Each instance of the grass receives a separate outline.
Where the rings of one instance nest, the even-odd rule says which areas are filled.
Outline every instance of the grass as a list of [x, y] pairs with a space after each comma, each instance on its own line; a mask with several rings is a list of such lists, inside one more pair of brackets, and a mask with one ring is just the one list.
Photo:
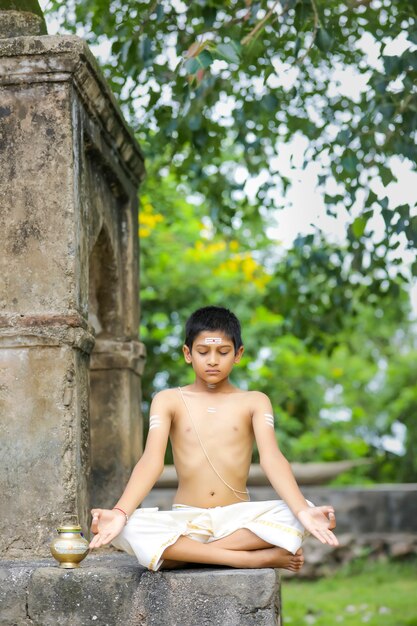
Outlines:
[[293, 579], [282, 580], [283, 626], [304, 626], [308, 625], [321, 626], [361, 626], [365, 623], [369, 626], [417, 626], [417, 560], [402, 562], [368, 562], [360, 560], [353, 563], [333, 576], [315, 581], [304, 581]]

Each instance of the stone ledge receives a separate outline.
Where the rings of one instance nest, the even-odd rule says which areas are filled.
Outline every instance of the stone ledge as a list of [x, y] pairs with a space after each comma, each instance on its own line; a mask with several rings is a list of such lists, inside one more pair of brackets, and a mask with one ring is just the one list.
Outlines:
[[51, 558], [19, 561], [0, 561], [0, 626], [85, 626], [93, 624], [101, 626], [280, 626], [280, 586], [278, 572], [272, 569], [242, 570], [223, 568], [187, 568], [180, 570], [152, 573], [139, 566], [135, 558], [128, 555], [118, 554], [89, 556], [79, 569], [71, 570], [60, 569]]
[[143, 374], [146, 356], [146, 349], [144, 344], [136, 340], [122, 341], [97, 338], [90, 361], [90, 371], [97, 370], [129, 369], [139, 376]]

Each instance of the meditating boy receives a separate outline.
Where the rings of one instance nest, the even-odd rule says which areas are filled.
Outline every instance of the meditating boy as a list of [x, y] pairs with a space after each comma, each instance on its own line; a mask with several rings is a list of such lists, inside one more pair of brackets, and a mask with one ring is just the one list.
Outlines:
[[[304, 498], [297, 485], [289, 464], [277, 446], [272, 406], [267, 396], [261, 392], [240, 390], [231, 384], [229, 377], [234, 365], [240, 361], [243, 353], [240, 325], [235, 315], [225, 308], [209, 306], [195, 311], [186, 323], [186, 337], [183, 349], [186, 362], [192, 365], [196, 376], [193, 384], [181, 388], [165, 390], [156, 394], [151, 404], [148, 435], [144, 453], [135, 467], [121, 497], [113, 509], [92, 509], [92, 531], [95, 535], [89, 548], [98, 548], [109, 543], [137, 557], [141, 564], [151, 570], [180, 567], [187, 563], [222, 565], [239, 568], [275, 567], [298, 571], [304, 562], [301, 546], [304, 535], [310, 533], [323, 543], [335, 546], [338, 542], [331, 529], [335, 527], [335, 516], [332, 506], [315, 507]], [[178, 477], [178, 486], [172, 511], [159, 511], [155, 508], [137, 509], [162, 473], [168, 436], [171, 440], [174, 462]], [[257, 444], [261, 467], [281, 499], [267, 502], [250, 502], [246, 484], [250, 466], [254, 438]]]

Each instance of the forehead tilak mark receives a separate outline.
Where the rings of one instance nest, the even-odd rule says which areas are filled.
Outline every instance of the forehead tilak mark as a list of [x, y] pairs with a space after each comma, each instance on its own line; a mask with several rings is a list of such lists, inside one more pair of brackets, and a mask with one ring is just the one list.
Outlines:
[[204, 343], [207, 344], [221, 344], [222, 342], [222, 338], [220, 337], [208, 337], [204, 339]]

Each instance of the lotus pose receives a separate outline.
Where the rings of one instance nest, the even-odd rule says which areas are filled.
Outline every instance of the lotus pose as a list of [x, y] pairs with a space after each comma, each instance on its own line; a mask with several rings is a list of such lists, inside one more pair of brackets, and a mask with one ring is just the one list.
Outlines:
[[[124, 491], [113, 510], [92, 508], [92, 531], [95, 535], [89, 546], [94, 549], [109, 543], [137, 557], [139, 562], [150, 570], [181, 567], [187, 563], [220, 565], [238, 568], [283, 568], [296, 572], [302, 567], [304, 559], [301, 547], [303, 539], [309, 533], [323, 543], [335, 546], [339, 544], [332, 530], [336, 526], [334, 510], [331, 506], [315, 506], [304, 498], [296, 482], [289, 464], [277, 445], [272, 406], [268, 397], [261, 392], [241, 390], [230, 382], [229, 375], [243, 354], [240, 324], [235, 315], [225, 308], [210, 306], [195, 311], [187, 321], [185, 343], [183, 350], [185, 361], [192, 366], [195, 374], [194, 382], [186, 386], [157, 393], [151, 404], [148, 435], [144, 453], [134, 468]], [[162, 472], [168, 437], [171, 441], [178, 486], [171, 511], [160, 511], [155, 508], [137, 508], [152, 488]], [[260, 457], [260, 464], [280, 499], [251, 503], [246, 484], [255, 439]]]

